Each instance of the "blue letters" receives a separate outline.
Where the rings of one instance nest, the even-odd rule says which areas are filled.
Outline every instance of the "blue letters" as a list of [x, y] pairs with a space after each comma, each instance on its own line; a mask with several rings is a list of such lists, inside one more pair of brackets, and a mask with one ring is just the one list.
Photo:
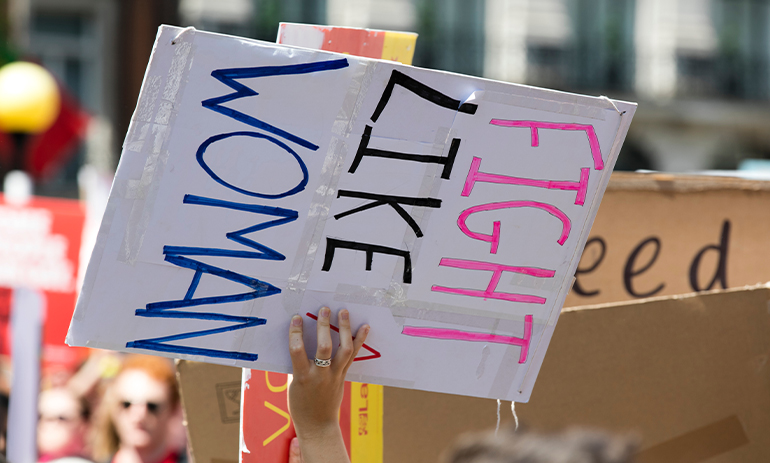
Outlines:
[[[272, 137], [255, 132], [244, 131], [221, 134], [211, 137], [202, 143], [199, 147], [196, 154], [196, 158], [198, 162], [203, 169], [212, 179], [226, 187], [245, 195], [268, 199], [276, 199], [290, 196], [303, 191], [308, 182], [308, 171], [304, 162], [297, 153], [285, 144]], [[265, 139], [271, 142], [290, 153], [297, 160], [303, 175], [303, 179], [294, 187], [284, 192], [276, 194], [272, 194], [258, 193], [235, 186], [225, 181], [215, 174], [211, 168], [204, 161], [203, 156], [207, 148], [213, 143], [234, 136], [245, 136]]]
[[[168, 353], [254, 361], [258, 359], [258, 354], [169, 344], [171, 342], [235, 331], [266, 324], [267, 319], [250, 316], [239, 316], [216, 312], [197, 312], [189, 309], [201, 306], [241, 302], [282, 293], [280, 289], [268, 283], [185, 256], [205, 256], [282, 261], [287, 258], [277, 251], [245, 236], [251, 233], [293, 222], [299, 217], [296, 210], [253, 204], [247, 204], [186, 194], [182, 204], [216, 207], [271, 216], [275, 218], [240, 230], [226, 233], [227, 238], [254, 251], [185, 246], [164, 246], [163, 251], [165, 261], [179, 267], [195, 271], [183, 299], [147, 303], [144, 309], [135, 310], [135, 316], [150, 318], [184, 319], [230, 323], [225, 326], [127, 342], [126, 347]], [[308, 183], [309, 175], [306, 164], [295, 151], [277, 138], [258, 132], [240, 131], [211, 136], [199, 146], [195, 157], [202, 169], [216, 182], [243, 195], [266, 199], [277, 199], [292, 196], [304, 190]], [[204, 154], [211, 144], [232, 137], [249, 137], [266, 140], [291, 154], [298, 163], [302, 173], [302, 180], [290, 189], [276, 194], [256, 192], [230, 184], [218, 176], [204, 160]], [[293, 75], [340, 69], [350, 66], [346, 58], [327, 61], [281, 66], [223, 69], [213, 71], [210, 75], [236, 91], [229, 94], [201, 101], [204, 107], [311, 150], [318, 151], [318, 145], [242, 112], [222, 106], [226, 102], [259, 94], [236, 79]], [[243, 285], [250, 290], [240, 293], [195, 298], [195, 292], [204, 274], [213, 276]]]
[[241, 230], [225, 234], [227, 238], [241, 244], [258, 250], [258, 252], [210, 248], [179, 246], [164, 246], [164, 255], [199, 255], [262, 259], [269, 260], [286, 260], [284, 255], [270, 248], [243, 236], [250, 233], [291, 222], [297, 219], [298, 215], [297, 211], [275, 207], [244, 204], [197, 196], [187, 194], [182, 203], [220, 207], [249, 212], [278, 216], [283, 218], [261, 223]]
[[[236, 324], [213, 329], [184, 333], [163, 337], [139, 340], [127, 343], [126, 347], [139, 348], [164, 352], [246, 360], [254, 361], [258, 358], [256, 354], [216, 350], [166, 344], [166, 342], [238, 330], [265, 324], [266, 320], [258, 317], [234, 316], [224, 314], [181, 311], [172, 311], [175, 309], [206, 305], [243, 301], [264, 297], [279, 293], [280, 289], [268, 283], [186, 257], [166, 254], [165, 260], [180, 267], [196, 270], [184, 299], [150, 303], [146, 305], [146, 309], [137, 309], [134, 315], [144, 317], [194, 319], [217, 321], [228, 321]], [[237, 294], [197, 298], [193, 297], [201, 278], [204, 273], [212, 275], [238, 283], [253, 289], [253, 291]]]
[[246, 68], [221, 69], [213, 71], [210, 75], [236, 91], [233, 93], [205, 100], [201, 103], [205, 107], [257, 128], [281, 137], [314, 151], [318, 149], [318, 146], [302, 138], [239, 111], [221, 105], [224, 103], [246, 97], [259, 95], [256, 91], [236, 80], [240, 79], [299, 74], [303, 74], [344, 68], [349, 66], [347, 59], [343, 58], [335, 60], [280, 66], [269, 66]]

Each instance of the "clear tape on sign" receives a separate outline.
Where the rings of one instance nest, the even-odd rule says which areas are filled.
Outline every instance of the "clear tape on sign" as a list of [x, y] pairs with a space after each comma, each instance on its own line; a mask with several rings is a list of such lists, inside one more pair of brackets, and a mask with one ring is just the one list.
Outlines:
[[[524, 368], [509, 368], [508, 365], [517, 365], [521, 354], [521, 347], [514, 345], [508, 345], [505, 350], [502, 360], [495, 376], [491, 383], [489, 390], [491, 396], [497, 396], [502, 397], [507, 396], [512, 386], [518, 383], [517, 378], [525, 375]], [[534, 351], [530, 345], [530, 352], [527, 357], [531, 359]], [[526, 365], [528, 367], [532, 362], [529, 360]]]
[[330, 141], [325, 160], [320, 173], [320, 183], [315, 193], [309, 209], [308, 216], [283, 296], [283, 308], [289, 315], [298, 314], [304, 294], [323, 232], [336, 192], [339, 179], [348, 150], [347, 139], [350, 133], [377, 66], [375, 61], [362, 66], [355, 71], [332, 128], [333, 136]]
[[625, 112], [626, 111], [621, 112], [613, 100], [602, 94], [599, 98], [606, 101], [607, 102], [613, 107], [616, 112], [622, 116]]
[[[438, 198], [442, 183], [441, 175], [443, 168], [442, 164], [427, 163], [424, 168], [425, 169], [422, 182], [418, 191], [417, 197], [424, 198]], [[390, 306], [402, 306], [407, 301], [409, 286], [401, 283], [405, 262], [399, 260], [395, 266], [388, 292], [391, 296], [394, 303]], [[431, 151], [431, 155], [443, 157], [448, 153], [444, 152], [449, 148], [453, 132], [451, 128], [441, 126], [436, 129], [436, 134]], [[417, 262], [423, 240], [419, 240], [413, 230], [407, 226], [402, 241], [402, 249], [409, 250], [412, 262]], [[417, 225], [421, 228], [425, 228], [429, 219], [433, 208], [429, 207], [413, 207], [409, 214]], [[412, 271], [416, 270], [413, 266]]]
[[[525, 315], [513, 313], [502, 313], [445, 304], [396, 298], [392, 292], [383, 288], [373, 288], [341, 283], [336, 286], [333, 300], [337, 302], [343, 302], [367, 305], [378, 307], [389, 308], [394, 318], [402, 317], [420, 320], [428, 320], [460, 325], [467, 324], [476, 327], [489, 327], [503, 320], [523, 321]], [[533, 318], [535, 323], [545, 324], [549, 321], [545, 318]]]
[[581, 104], [579, 100], [587, 97], [575, 95], [574, 101], [564, 101], [564, 95], [560, 94], [558, 99], [548, 100], [550, 99], [535, 98], [531, 95], [523, 94], [505, 94], [487, 90], [482, 93], [481, 100], [525, 108], [560, 114], [572, 115], [597, 120], [605, 120], [604, 110], [607, 108], [597, 107], [595, 100], [586, 101], [587, 104]]
[[[468, 309], [461, 313], [460, 308], [446, 305], [413, 301], [408, 307], [392, 307], [391, 312], [394, 317], [400, 317], [415, 320], [431, 321], [494, 331], [499, 323], [504, 320], [524, 322], [525, 316], [520, 314], [508, 313], [504, 314], [496, 313], [491, 314], [485, 311]], [[532, 316], [533, 324], [545, 325], [547, 320]]]
[[[145, 76], [139, 104], [130, 126], [125, 145], [129, 151], [145, 154], [144, 167], [140, 179], [128, 179], [126, 184], [125, 199], [132, 199], [133, 203], [125, 233], [117, 259], [131, 265], [135, 263], [141, 248], [169, 155], [167, 144], [170, 133], [169, 128], [176, 116], [176, 110], [184, 88], [190, 68], [188, 64], [193, 53], [194, 28], [186, 28], [168, 45], [158, 44], [151, 57], [151, 63], [161, 51], [161, 47], [172, 47], [173, 58], [165, 76]], [[161, 95], [160, 86], [164, 79], [165, 84]]]
[[389, 386], [402, 388], [413, 389], [417, 381], [399, 380], [394, 381], [390, 379], [386, 379], [380, 376], [357, 374], [349, 371], [346, 376], [346, 380], [352, 382], [375, 384], [382, 384], [386, 381], [388, 381]]
[[171, 42], [172, 45], [176, 45], [182, 39], [184, 35], [188, 35], [195, 32], [197, 30], [192, 26], [188, 26], [179, 32]]

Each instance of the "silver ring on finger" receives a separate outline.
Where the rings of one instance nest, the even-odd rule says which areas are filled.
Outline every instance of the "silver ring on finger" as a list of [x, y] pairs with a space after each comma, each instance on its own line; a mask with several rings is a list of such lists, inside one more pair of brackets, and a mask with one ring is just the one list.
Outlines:
[[314, 361], [315, 361], [315, 365], [319, 367], [329, 367], [331, 364], [332, 359], [323, 359], [315, 358]]

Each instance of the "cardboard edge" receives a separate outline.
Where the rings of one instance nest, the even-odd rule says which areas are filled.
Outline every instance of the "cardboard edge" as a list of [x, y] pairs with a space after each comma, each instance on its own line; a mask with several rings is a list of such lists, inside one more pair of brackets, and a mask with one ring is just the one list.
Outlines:
[[185, 429], [185, 433], [188, 443], [187, 448], [190, 459], [190, 463], [196, 463], [195, 453], [193, 447], [189, 443], [193, 439], [191, 439], [188, 417], [187, 408], [185, 405], [185, 388], [182, 387], [182, 380], [183, 370], [186, 370], [188, 361], [180, 359], [174, 359], [175, 367], [175, 374], [179, 392], [179, 398], [181, 406], [183, 418], [183, 425]]
[[691, 299], [700, 296], [712, 294], [723, 294], [766, 289], [770, 289], [770, 282], [749, 285], [725, 289], [715, 289], [706, 291], [685, 293], [676, 295], [654, 296], [656, 297], [643, 298], [625, 301], [600, 303], [600, 304], [585, 305], [569, 307], [564, 307], [561, 313], [616, 308], [621, 308], [642, 303], [650, 303], [665, 300], [682, 300]]
[[770, 191], [770, 181], [756, 180], [751, 180], [735, 177], [726, 177], [703, 175], [695, 175], [652, 172], [613, 172], [608, 188], [609, 191], [650, 191], [671, 193], [734, 190], [745, 191]]

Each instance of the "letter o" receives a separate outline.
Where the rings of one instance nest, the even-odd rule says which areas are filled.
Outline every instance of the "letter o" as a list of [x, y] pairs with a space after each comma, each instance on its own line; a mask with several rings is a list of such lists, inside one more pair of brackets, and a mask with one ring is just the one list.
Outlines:
[[[196, 158], [198, 162], [203, 169], [212, 179], [226, 187], [245, 195], [268, 199], [276, 199], [291, 196], [304, 190], [308, 182], [309, 174], [305, 164], [298, 154], [285, 144], [274, 138], [260, 133], [247, 131], [240, 131], [238, 132], [226, 133], [213, 136], [209, 138], [200, 145], [196, 153]], [[235, 136], [245, 136], [265, 139], [273, 143], [291, 154], [298, 162], [303, 174], [303, 179], [294, 187], [284, 192], [277, 194], [272, 194], [260, 193], [244, 189], [231, 184], [225, 181], [215, 174], [211, 168], [204, 161], [203, 156], [207, 148], [212, 144], [218, 141]]]

